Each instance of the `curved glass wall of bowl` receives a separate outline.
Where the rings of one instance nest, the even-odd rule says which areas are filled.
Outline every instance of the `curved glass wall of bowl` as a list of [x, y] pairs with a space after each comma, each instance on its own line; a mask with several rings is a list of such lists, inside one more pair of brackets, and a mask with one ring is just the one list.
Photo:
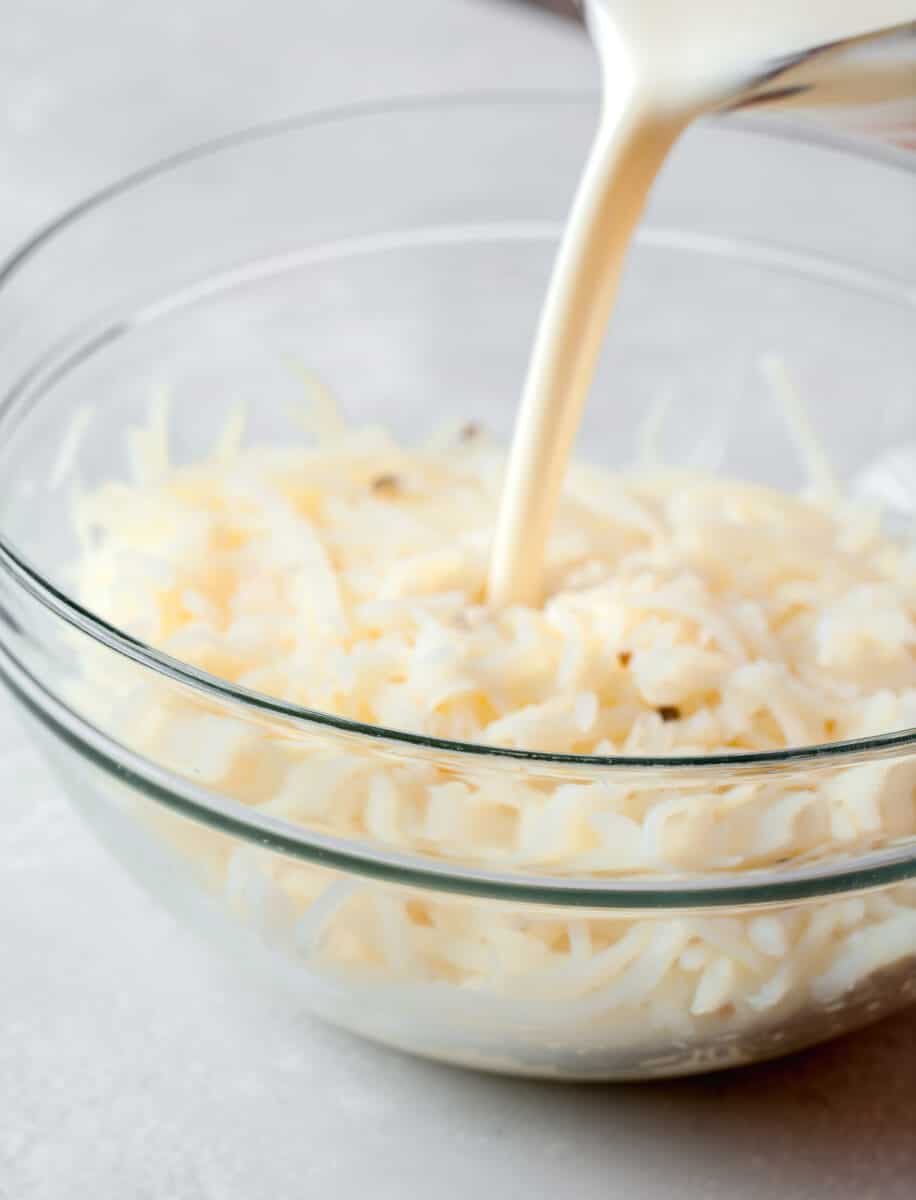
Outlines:
[[[293, 122], [190, 154], [88, 207], [17, 256], [0, 285], [0, 625], [1, 671], [72, 799], [109, 848], [157, 898], [266, 985], [351, 1028], [425, 1054], [507, 1070], [579, 1077], [629, 1077], [696, 1070], [774, 1054], [863, 1023], [911, 996], [915, 852], [905, 824], [914, 753], [909, 733], [852, 747], [742, 762], [628, 764], [489, 754], [337, 723], [222, 686], [107, 629], [68, 598], [78, 544], [71, 521], [74, 492], [127, 473], [126, 431], [146, 421], [151, 393], [165, 386], [172, 396], [172, 446], [178, 462], [206, 453], [236, 401], [249, 399], [253, 440], [288, 438], [287, 406], [302, 399], [300, 365], [322, 376], [354, 423], [381, 422], [410, 440], [452, 419], [480, 419], [507, 436], [548, 269], [595, 114], [592, 97], [498, 97], [406, 105]], [[874, 470], [915, 440], [912, 327], [916, 262], [912, 173], [902, 157], [782, 138], [738, 124], [710, 123], [691, 132], [669, 166], [634, 254], [581, 445], [594, 460], [612, 468], [632, 460], [642, 415], [666, 403], [656, 442], [661, 456], [795, 488], [804, 478], [757, 361], [777, 351], [799, 384], [811, 424], [843, 481], [874, 491]], [[351, 769], [418, 780], [446, 769], [472, 797], [618, 788], [651, 802], [669, 796], [704, 830], [722, 795], [786, 787], [820, 798], [864, 787], [901, 820], [899, 840], [856, 834], [827, 858], [780, 865], [778, 847], [736, 880], [723, 862], [696, 852], [709, 837], [674, 838], [664, 863], [630, 876], [564, 868], [535, 848], [522, 862], [501, 843], [451, 854], [427, 829], [410, 833], [400, 822], [353, 825], [322, 803], [323, 779]], [[233, 722], [245, 771], [227, 777], [197, 737], [164, 755], [156, 732], [170, 707]], [[288, 779], [297, 780], [288, 811], [261, 806]], [[428, 188], [409, 186], [420, 163]]]

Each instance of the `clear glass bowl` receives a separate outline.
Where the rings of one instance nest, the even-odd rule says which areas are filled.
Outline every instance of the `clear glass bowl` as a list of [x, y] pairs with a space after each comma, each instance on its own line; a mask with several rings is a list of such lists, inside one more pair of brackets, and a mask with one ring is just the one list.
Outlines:
[[[74, 489], [125, 474], [127, 429], [143, 421], [151, 391], [163, 384], [172, 392], [174, 453], [180, 461], [203, 453], [238, 399], [251, 402], [251, 438], [288, 438], [287, 403], [301, 398], [293, 358], [325, 378], [354, 422], [379, 421], [412, 438], [453, 417], [481, 419], [506, 436], [558, 234], [595, 119], [591, 97], [501, 95], [350, 109], [251, 131], [176, 157], [96, 196], [21, 248], [0, 276], [0, 671], [32, 732], [84, 818], [121, 863], [163, 903], [258, 982], [334, 1023], [420, 1054], [494, 1070], [571, 1078], [650, 1078], [734, 1065], [787, 1052], [855, 1028], [903, 1005], [916, 995], [916, 731], [896, 731], [866, 742], [720, 760], [603, 760], [486, 750], [349, 724], [236, 689], [164, 657], [82, 610], [68, 594], [68, 567], [79, 553], [70, 517]], [[792, 487], [802, 478], [756, 364], [762, 352], [778, 351], [801, 383], [812, 424], [845, 481], [864, 487], [893, 483], [888, 498], [907, 517], [916, 419], [913, 391], [916, 181], [906, 159], [726, 121], [693, 130], [668, 167], [633, 255], [582, 440], [587, 456], [612, 467], [629, 459], [645, 409], [669, 399], [660, 448], [673, 461], [717, 459], [727, 471]], [[522, 871], [500, 843], [456, 861], [414, 820], [368, 821], [355, 783], [346, 829], [308, 802], [327, 770], [410, 779], [415, 796], [443, 777], [465, 783], [468, 811], [493, 793], [503, 796], [511, 842], [516, 788], [549, 801], [598, 785], [672, 799], [701, 841], [711, 801], [740, 787], [752, 806], [772, 788], [801, 791], [828, 807], [850, 782], [895, 812], [881, 836], [853, 827], [822, 860], [766, 864], [738, 873], [685, 863], [664, 873], [561, 875], [535, 854]], [[157, 714], [167, 706], [234, 721], [243, 769], [222, 775], [192, 738], [176, 761], [150, 751]], [[265, 802], [286, 782], [287, 807]]]

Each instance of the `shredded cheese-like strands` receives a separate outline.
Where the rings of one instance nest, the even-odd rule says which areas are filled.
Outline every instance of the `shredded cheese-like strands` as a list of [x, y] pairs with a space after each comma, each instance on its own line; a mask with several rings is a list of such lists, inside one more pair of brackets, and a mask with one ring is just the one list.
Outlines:
[[[544, 607], [490, 611], [483, 602], [490, 537], [502, 479], [503, 454], [474, 426], [408, 449], [377, 428], [346, 428], [321, 389], [307, 424], [313, 443], [243, 447], [243, 416], [234, 411], [207, 461], [171, 464], [165, 409], [130, 437], [131, 481], [110, 483], [76, 501], [75, 518], [84, 552], [76, 573], [81, 603], [144, 641], [233, 684], [352, 720], [451, 740], [579, 755], [723, 755], [856, 738], [916, 726], [916, 555], [883, 534], [876, 513], [843, 500], [823, 457], [807, 448], [814, 490], [804, 497], [712, 476], [661, 468], [614, 476], [576, 464], [548, 549]], [[583, 781], [542, 778], [535, 767], [510, 771], [437, 763], [435, 755], [372, 755], [351, 740], [281, 736], [120, 664], [89, 657], [74, 695], [130, 744], [166, 766], [282, 819], [455, 861], [574, 875], [733, 872], [846, 855], [916, 837], [916, 768], [908, 758], [793, 774], [713, 777], [670, 785], [664, 776], [605, 772]], [[636, 1036], [649, 1006], [656, 1024], [688, 1034], [713, 1018], [739, 1023], [816, 998], [825, 1003], [916, 951], [916, 897], [906, 884], [889, 895], [736, 917], [529, 919], [484, 902], [409, 898], [300, 865], [295, 876], [251, 850], [202, 849], [163, 816], [160, 824], [191, 859], [206, 860], [234, 909], [318, 962], [417, 985], [434, 982], [516, 1001], [540, 1030], [552, 1025], [551, 999], [562, 998], [562, 1021], [614, 1021], [615, 1037]]]

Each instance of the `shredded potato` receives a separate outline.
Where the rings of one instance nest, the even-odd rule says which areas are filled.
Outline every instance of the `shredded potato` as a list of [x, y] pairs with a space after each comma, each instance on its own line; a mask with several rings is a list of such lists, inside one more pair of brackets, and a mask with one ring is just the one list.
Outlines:
[[[237, 412], [204, 462], [171, 465], [164, 409], [129, 441], [133, 477], [80, 497], [74, 512], [84, 551], [77, 570], [79, 598], [87, 607], [155, 647], [233, 684], [352, 720], [449, 740], [576, 755], [727, 755], [858, 738], [916, 726], [916, 558], [911, 547], [883, 535], [877, 511], [842, 499], [822, 458], [814, 460], [817, 487], [801, 497], [709, 475], [664, 469], [613, 475], [575, 464], [548, 548], [544, 605], [493, 612], [484, 602], [487, 559], [503, 471], [503, 455], [475, 425], [416, 449], [399, 445], [381, 428], [346, 428], [322, 391], [311, 443], [245, 447]], [[532, 871], [609, 876], [738, 871], [847, 855], [916, 836], [916, 767], [907, 759], [804, 773], [681, 782], [611, 771], [588, 781], [540, 778], [535, 767], [510, 771], [439, 763], [434, 756], [368, 756], [352, 741], [271, 737], [259, 725], [212, 711], [200, 697], [92, 662], [80, 689], [129, 743], [163, 764], [281, 819], [456, 861]], [[438, 982], [519, 999], [530, 990], [563, 1002], [563, 1019], [608, 1020], [652, 1004], [656, 1020], [682, 1029], [715, 1016], [735, 1021], [815, 996], [825, 1002], [916, 950], [916, 895], [905, 887], [889, 896], [731, 918], [521, 920], [497, 907], [471, 900], [418, 902], [301, 867], [295, 882], [248, 850], [219, 853], [214, 870], [232, 904], [268, 928], [285, 927], [303, 954], [408, 982]], [[531, 1001], [533, 1020], [550, 1023], [549, 1004]]]

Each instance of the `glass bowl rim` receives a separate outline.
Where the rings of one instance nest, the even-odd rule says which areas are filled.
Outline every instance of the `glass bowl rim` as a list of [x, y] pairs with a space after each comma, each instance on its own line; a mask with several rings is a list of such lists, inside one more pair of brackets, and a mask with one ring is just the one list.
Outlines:
[[916, 879], [916, 839], [841, 859], [830, 859], [797, 867], [686, 875], [580, 876], [493, 869], [440, 859], [418, 852], [405, 852], [363, 839], [323, 833], [265, 813], [203, 787], [133, 751], [83, 717], [41, 683], [0, 640], [0, 678], [25, 711], [50, 737], [71, 749], [93, 769], [101, 771], [117, 787], [135, 788], [148, 801], [222, 834], [232, 836], [260, 850], [362, 878], [438, 893], [573, 909], [612, 910], [617, 913], [699, 910], [746, 910], [777, 904], [847, 895]]
[[[328, 863], [335, 856], [349, 872], [386, 876], [442, 890], [554, 903], [616, 907], [659, 907], [769, 902], [859, 889], [916, 875], [916, 847], [873, 852], [843, 863], [786, 872], [754, 873], [754, 880], [737, 887], [721, 877], [664, 882], [534, 876], [466, 869], [417, 856], [390, 854], [371, 846], [318, 836], [303, 828], [274, 821], [238, 804], [238, 812], [216, 812], [228, 802], [138, 757], [94, 727], [34, 682], [23, 689], [0, 659], [0, 672], [19, 699], [43, 721], [81, 743], [81, 751], [114, 764], [123, 779], [126, 759], [134, 759], [130, 773], [138, 784], [197, 819], [286, 853]], [[861, 739], [729, 755], [644, 757], [559, 754], [452, 741], [358, 722], [283, 702], [236, 686], [164, 654], [91, 613], [49, 581], [0, 534], [0, 570], [57, 619], [118, 654], [157, 674], [263, 717], [281, 718], [301, 728], [322, 729], [382, 744], [406, 754], [435, 752], [464, 762], [509, 760], [535, 768], [565, 768], [595, 772], [675, 772], [725, 774], [755, 768], [854, 763], [887, 758], [916, 748], [916, 728]], [[585, 90], [505, 90], [444, 93], [347, 104], [259, 124], [201, 143], [158, 160], [96, 191], [38, 230], [0, 263], [0, 292], [34, 255], [83, 217], [152, 180], [206, 157], [301, 130], [369, 117], [494, 106], [595, 105], [596, 92]], [[755, 137], [819, 147], [854, 160], [870, 160], [916, 177], [916, 155], [789, 122], [771, 123], [743, 116], [728, 118], [728, 125]], [[18, 386], [0, 398], [0, 430], [18, 396]], [[36, 687], [44, 696], [36, 702]]]
[[[775, 751], [702, 756], [589, 756], [514, 749], [447, 740], [348, 720], [329, 713], [285, 703], [229, 683], [164, 654], [96, 616], [57, 588], [0, 533], [0, 565], [43, 606], [94, 640], [152, 670], [200, 690], [266, 713], [379, 741], [472, 757], [513, 759], [523, 762], [620, 770], [639, 769], [743, 767], [837, 759], [916, 747], [916, 727], [862, 739], [801, 746]], [[185, 165], [243, 145], [319, 126], [374, 116], [453, 108], [465, 109], [489, 105], [580, 105], [596, 101], [594, 91], [505, 91], [438, 94], [344, 105], [257, 125], [198, 144], [150, 164], [93, 193], [39, 230], [0, 264], [0, 292], [25, 264], [57, 235], [106, 202]], [[916, 156], [789, 124], [773, 130], [758, 118], [729, 118], [729, 124], [756, 136], [817, 146], [858, 159], [870, 159], [916, 177]], [[18, 392], [18, 387], [0, 398], [0, 431]]]

